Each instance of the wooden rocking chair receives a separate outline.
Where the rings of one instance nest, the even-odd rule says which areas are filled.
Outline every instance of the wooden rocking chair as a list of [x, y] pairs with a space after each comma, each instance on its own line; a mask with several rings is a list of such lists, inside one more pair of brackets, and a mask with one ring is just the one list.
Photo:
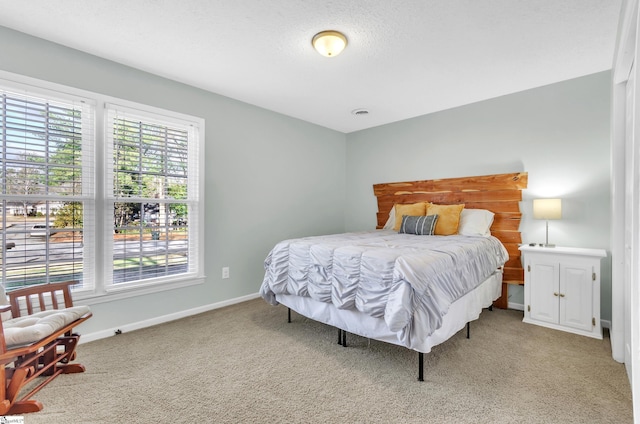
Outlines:
[[[5, 382], [0, 388], [0, 415], [21, 414], [40, 411], [43, 407], [41, 403], [30, 398], [60, 374], [85, 372], [84, 365], [68, 363], [75, 359], [75, 350], [80, 336], [72, 332], [73, 328], [90, 318], [92, 314], [87, 307], [73, 307], [70, 288], [76, 281], [70, 281], [22, 288], [8, 293], [9, 305], [0, 306], [0, 312], [12, 311], [12, 319], [0, 323], [0, 380]], [[20, 395], [29, 384], [28, 394]], [[31, 383], [37, 378], [41, 377], [42, 381]]]

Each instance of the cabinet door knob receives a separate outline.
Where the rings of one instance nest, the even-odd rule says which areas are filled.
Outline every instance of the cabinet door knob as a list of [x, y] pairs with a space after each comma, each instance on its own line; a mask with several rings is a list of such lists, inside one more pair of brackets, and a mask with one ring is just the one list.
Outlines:
[[565, 294], [559, 294], [560, 297], [565, 297]]
[[555, 292], [553, 293], [555, 297], [556, 295], [556, 297], [559, 296], [559, 293]]

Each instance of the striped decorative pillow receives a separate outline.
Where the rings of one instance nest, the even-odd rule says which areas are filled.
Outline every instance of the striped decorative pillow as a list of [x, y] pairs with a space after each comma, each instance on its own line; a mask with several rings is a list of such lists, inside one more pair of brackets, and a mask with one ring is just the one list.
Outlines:
[[398, 233], [403, 233], [421, 235], [433, 235], [438, 215], [416, 216], [402, 215], [402, 222]]

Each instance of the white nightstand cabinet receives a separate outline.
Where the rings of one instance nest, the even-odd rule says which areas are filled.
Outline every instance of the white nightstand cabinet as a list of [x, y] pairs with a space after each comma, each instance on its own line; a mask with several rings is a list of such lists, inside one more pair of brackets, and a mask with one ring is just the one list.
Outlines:
[[525, 277], [524, 297], [525, 305], [524, 322], [595, 338], [602, 339], [602, 330], [600, 320], [600, 260], [607, 255], [604, 250], [560, 247], [551, 248], [525, 245], [518, 248], [523, 252]]

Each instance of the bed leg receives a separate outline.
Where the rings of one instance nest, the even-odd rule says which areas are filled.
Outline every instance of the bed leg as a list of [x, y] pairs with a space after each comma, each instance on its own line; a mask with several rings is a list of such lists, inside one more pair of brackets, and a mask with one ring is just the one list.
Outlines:
[[418, 365], [418, 381], [424, 382], [424, 354], [421, 352], [419, 352]]
[[347, 347], [346, 334], [348, 333], [344, 330], [342, 330], [342, 345], [343, 347]]
[[288, 308], [288, 323], [291, 323], [291, 310], [292, 309]]
[[342, 345], [342, 330], [338, 328], [338, 344], [341, 345]]
[[488, 309], [489, 311], [493, 311], [493, 304], [489, 306]]
[[470, 337], [470, 322], [467, 322], [466, 329], [467, 329], [467, 333], [466, 338], [469, 339]]

